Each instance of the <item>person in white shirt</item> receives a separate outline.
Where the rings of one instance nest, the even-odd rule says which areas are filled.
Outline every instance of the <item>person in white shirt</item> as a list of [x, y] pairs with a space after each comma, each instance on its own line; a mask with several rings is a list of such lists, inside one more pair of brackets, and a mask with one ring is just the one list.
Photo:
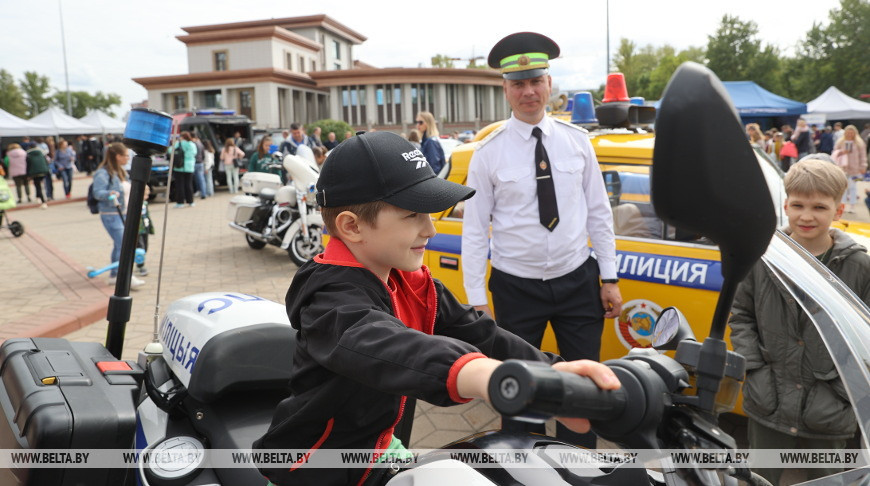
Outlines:
[[[566, 360], [589, 359], [598, 361], [604, 318], [618, 317], [622, 304], [615, 263], [615, 242], [610, 204], [598, 163], [585, 130], [545, 115], [552, 85], [547, 62], [559, 55], [559, 48], [552, 40], [540, 34], [520, 33], [503, 38], [489, 53], [489, 66], [502, 70], [504, 93], [513, 113], [508, 121], [479, 144], [470, 163], [467, 184], [478, 192], [465, 203], [462, 244], [464, 286], [470, 304], [481, 311], [493, 314], [487, 303], [485, 275], [488, 254], [491, 250], [492, 271], [489, 284], [493, 297], [494, 316], [499, 325], [539, 347], [548, 321], [553, 325], [561, 354]], [[574, 443], [595, 448], [594, 434], [584, 439], [573, 439]], [[591, 240], [595, 258], [586, 243]]]

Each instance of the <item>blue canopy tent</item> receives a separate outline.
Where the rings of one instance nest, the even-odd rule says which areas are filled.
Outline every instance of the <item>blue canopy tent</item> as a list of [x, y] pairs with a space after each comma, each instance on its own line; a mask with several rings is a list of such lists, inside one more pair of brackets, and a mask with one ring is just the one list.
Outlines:
[[808, 112], [806, 104], [771, 93], [752, 81], [724, 81], [723, 84], [728, 92], [744, 124], [753, 122], [758, 123], [765, 129], [771, 126], [779, 127], [786, 123], [794, 126], [798, 117]]
[[[736, 108], [743, 124], [752, 123], [759, 123], [764, 130], [773, 126], [778, 128], [787, 123], [794, 126], [799, 116], [808, 113], [807, 105], [775, 94], [768, 91], [752, 81], [723, 81], [723, 84]], [[656, 102], [657, 109], [660, 102]]]

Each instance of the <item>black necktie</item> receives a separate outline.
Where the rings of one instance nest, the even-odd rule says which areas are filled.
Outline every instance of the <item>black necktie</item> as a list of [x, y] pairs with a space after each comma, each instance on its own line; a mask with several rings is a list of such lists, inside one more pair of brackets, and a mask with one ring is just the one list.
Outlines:
[[554, 185], [549, 158], [541, 140], [542, 136], [542, 130], [538, 127], [533, 127], [532, 134], [537, 140], [535, 150], [535, 159], [537, 187], [537, 192], [539, 208], [539, 216], [541, 224], [546, 227], [549, 231], [553, 231], [559, 222], [558, 210]]

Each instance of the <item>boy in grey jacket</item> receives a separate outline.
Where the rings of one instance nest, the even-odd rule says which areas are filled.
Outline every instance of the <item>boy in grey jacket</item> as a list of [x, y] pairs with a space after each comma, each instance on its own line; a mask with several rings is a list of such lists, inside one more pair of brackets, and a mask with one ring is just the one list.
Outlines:
[[[744, 410], [749, 418], [748, 435], [751, 449], [844, 449], [848, 438], [854, 435], [857, 423], [844, 388], [831, 357], [813, 324], [787, 290], [780, 286], [763, 263], [759, 261], [738, 288], [730, 321], [733, 348], [747, 359], [747, 374], [743, 388]], [[787, 234], [822, 262], [866, 303], [870, 306], [870, 256], [844, 232], [829, 226], [842, 215], [844, 207], [840, 201], [847, 186], [846, 175], [835, 165], [814, 154], [794, 165], [785, 177]], [[773, 484], [778, 484], [783, 469], [761, 469], [756, 471]], [[808, 479], [827, 476], [840, 470], [821, 468], [807, 468]]]

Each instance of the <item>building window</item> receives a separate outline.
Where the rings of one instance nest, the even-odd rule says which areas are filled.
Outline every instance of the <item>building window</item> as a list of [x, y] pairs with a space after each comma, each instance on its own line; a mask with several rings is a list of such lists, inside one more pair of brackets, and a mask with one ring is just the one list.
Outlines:
[[222, 95], [220, 90], [210, 90], [202, 92], [204, 104], [204, 107], [209, 108], [223, 108]]
[[419, 112], [426, 111], [434, 113], [434, 84], [412, 84], [411, 87], [412, 117], [416, 117]]
[[305, 72], [305, 59], [301, 54], [299, 57], [299, 63], [300, 72], [304, 73]]
[[334, 70], [340, 70], [342, 69], [342, 65], [339, 63], [335, 63], [334, 68]]
[[214, 71], [227, 71], [228, 67], [227, 51], [216, 51], [213, 53], [214, 61]]
[[341, 59], [341, 45], [337, 40], [333, 40], [334, 53], [336, 61]]
[[311, 65], [311, 71], [317, 71], [317, 69], [316, 60], [313, 59], [310, 61]]
[[363, 125], [367, 124], [366, 117], [367, 112], [366, 107], [366, 86], [346, 86], [341, 88], [342, 110], [343, 120], [351, 125]]
[[285, 53], [285, 68], [288, 70], [293, 70], [293, 57], [292, 53], [287, 52], [289, 53]]
[[187, 108], [186, 95], [184, 94], [176, 94], [172, 96], [173, 102], [173, 110], [181, 110]]

